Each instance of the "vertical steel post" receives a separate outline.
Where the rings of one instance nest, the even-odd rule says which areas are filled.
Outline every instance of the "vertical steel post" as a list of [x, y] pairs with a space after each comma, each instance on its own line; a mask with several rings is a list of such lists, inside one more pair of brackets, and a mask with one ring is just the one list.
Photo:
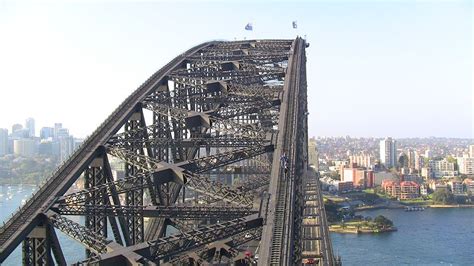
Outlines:
[[[93, 188], [97, 186], [105, 184], [107, 180], [104, 171], [104, 162], [103, 157], [96, 157], [91, 163], [88, 168], [87, 167], [84, 174], [85, 180], [85, 189]], [[92, 210], [88, 210], [85, 219], [85, 226], [91, 230], [107, 238], [107, 216], [103, 213], [95, 208]], [[108, 201], [106, 188], [103, 188], [102, 191], [98, 191], [92, 192], [91, 199], [86, 201], [86, 204], [97, 206], [103, 205], [101, 206], [107, 205]], [[92, 256], [90, 250], [86, 249], [86, 256], [88, 257]]]
[[47, 230], [45, 225], [39, 225], [33, 229], [27, 237], [23, 241], [22, 249], [23, 255], [23, 265], [28, 266], [33, 266], [52, 265], [53, 263], [51, 253], [51, 247], [50, 242], [47, 236]]
[[[143, 242], [144, 238], [144, 224], [143, 217], [139, 214], [131, 216], [126, 216], [128, 228], [128, 232], [130, 237], [130, 245], [132, 245]], [[130, 191], [126, 193], [126, 206], [143, 206], [143, 188], [138, 190]], [[138, 135], [137, 131], [133, 131], [140, 128], [140, 123], [142, 116], [140, 112], [135, 112], [131, 117], [125, 124], [125, 132], [135, 132], [130, 135]], [[137, 177], [137, 175], [140, 171], [137, 167], [129, 163], [125, 163], [125, 177], [136, 176], [135, 181], [137, 185], [142, 185], [144, 181], [142, 177]], [[144, 155], [142, 147], [137, 146], [135, 147], [129, 147], [137, 154]]]

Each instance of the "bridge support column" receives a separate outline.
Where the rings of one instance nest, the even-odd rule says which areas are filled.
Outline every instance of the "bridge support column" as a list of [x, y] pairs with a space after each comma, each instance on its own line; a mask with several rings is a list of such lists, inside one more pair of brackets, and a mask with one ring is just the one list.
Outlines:
[[47, 236], [47, 226], [36, 226], [23, 242], [22, 248], [23, 256], [23, 265], [28, 266], [53, 265], [51, 253], [51, 247], [49, 238]]
[[[85, 179], [85, 188], [88, 189], [97, 186], [105, 184], [107, 180], [104, 169], [104, 161], [103, 157], [98, 157], [93, 160], [90, 165], [85, 171], [84, 175]], [[107, 238], [107, 217], [103, 212], [95, 210], [87, 210], [88, 213], [85, 218], [85, 226], [90, 229], [96, 233], [101, 235]], [[93, 192], [92, 199], [87, 201], [86, 204], [92, 205], [94, 206], [107, 205], [108, 201], [106, 188], [104, 188], [103, 191], [99, 191]], [[86, 256], [90, 257], [92, 252], [88, 249], [86, 249]], [[99, 197], [100, 194], [103, 197]]]
[[[144, 224], [143, 217], [139, 215], [135, 215], [131, 216], [127, 216], [126, 219], [127, 223], [130, 242], [129, 245], [137, 244], [143, 242], [144, 238]], [[125, 132], [138, 132], [136, 130], [143, 127], [142, 121], [143, 117], [142, 112], [136, 111], [131, 117], [125, 124]], [[143, 189], [138, 190], [130, 191], [126, 193], [126, 206], [143, 206]], [[125, 166], [125, 177], [135, 176], [134, 181], [136, 185], [142, 185], [144, 181], [142, 177], [137, 177], [137, 175], [140, 170], [132, 164], [126, 163]], [[133, 150], [138, 154], [143, 155], [144, 151], [142, 147], [129, 147]], [[136, 134], [138, 133], [131, 133], [131, 137]]]

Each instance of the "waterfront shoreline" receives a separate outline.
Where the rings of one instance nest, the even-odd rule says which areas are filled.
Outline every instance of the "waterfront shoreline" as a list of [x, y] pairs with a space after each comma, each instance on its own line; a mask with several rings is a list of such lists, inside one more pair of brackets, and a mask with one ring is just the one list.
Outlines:
[[[404, 209], [407, 207], [414, 206], [414, 204], [402, 205], [401, 203], [400, 205], [380, 206], [381, 205], [375, 206], [370, 206], [358, 207], [353, 210], [356, 212], [360, 212], [370, 210], [394, 209]], [[429, 204], [425, 205], [423, 204], [419, 204], [415, 206], [419, 206], [425, 208], [474, 208], [474, 204], [456, 204], [452, 205], [434, 204]]]
[[426, 205], [426, 207], [433, 208], [474, 208], [474, 204], [465, 204], [447, 205], [435, 204], [431, 204], [433, 205]]
[[383, 229], [367, 229], [347, 228], [335, 228], [331, 226], [329, 228], [330, 233], [331, 232], [337, 233], [360, 234], [375, 234], [382, 233], [393, 232], [397, 231], [397, 228], [396, 227], [392, 227]]

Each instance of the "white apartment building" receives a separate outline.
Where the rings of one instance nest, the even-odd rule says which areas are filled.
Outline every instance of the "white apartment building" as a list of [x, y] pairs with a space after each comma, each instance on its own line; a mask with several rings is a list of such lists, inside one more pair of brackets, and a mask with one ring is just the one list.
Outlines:
[[354, 162], [355, 163], [360, 167], [364, 167], [368, 168], [372, 166], [374, 163], [374, 162], [373, 158], [369, 155], [361, 154], [363, 155], [353, 155], [349, 156], [350, 164], [351, 166]]
[[449, 162], [445, 159], [441, 160], [430, 160], [429, 163], [429, 168], [431, 169], [432, 175], [435, 178], [439, 178], [447, 176], [457, 176], [459, 171], [455, 171], [455, 164]]
[[36, 153], [36, 141], [33, 139], [17, 139], [19, 140], [14, 140], [13, 145], [13, 151], [15, 155], [20, 156], [27, 157], [31, 157], [35, 155]]
[[457, 160], [458, 165], [459, 169], [459, 173], [462, 174], [470, 175], [474, 175], [474, 157], [469, 157], [471, 158], [465, 157], [458, 157]]
[[388, 137], [383, 140], [380, 141], [380, 159], [381, 163], [385, 165], [386, 168], [389, 168], [396, 167], [396, 141], [391, 138], [392, 137]]

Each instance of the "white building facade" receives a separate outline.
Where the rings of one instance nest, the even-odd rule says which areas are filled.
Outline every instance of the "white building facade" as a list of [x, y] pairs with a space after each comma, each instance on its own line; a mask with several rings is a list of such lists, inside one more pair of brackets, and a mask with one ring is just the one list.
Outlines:
[[396, 167], [396, 141], [394, 140], [390, 137], [388, 137], [381, 141], [380, 142], [380, 159], [381, 163], [385, 165], [386, 168], [389, 168]]
[[432, 175], [434, 178], [438, 178], [450, 176], [457, 176], [459, 172], [455, 170], [455, 163], [453, 163], [449, 162], [445, 159], [441, 160], [430, 160], [429, 163], [429, 168], [431, 169]]
[[474, 157], [458, 157], [457, 160], [458, 165], [459, 169], [459, 173], [462, 174], [470, 175], [474, 175]]

